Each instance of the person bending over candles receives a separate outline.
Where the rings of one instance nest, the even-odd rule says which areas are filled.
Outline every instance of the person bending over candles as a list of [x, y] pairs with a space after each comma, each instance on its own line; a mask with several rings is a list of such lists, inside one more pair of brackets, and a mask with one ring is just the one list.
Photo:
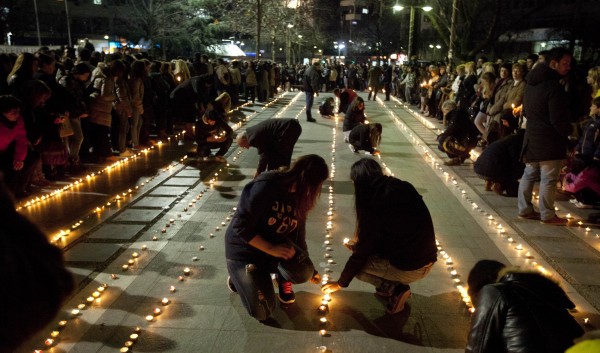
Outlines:
[[279, 119], [269, 119], [248, 128], [243, 132], [237, 135], [236, 141], [240, 147], [248, 149], [255, 146], [258, 150], [259, 160], [255, 176], [267, 170], [276, 170], [281, 167], [289, 167], [294, 147], [302, 131], [301, 126], [297, 119], [287, 118], [281, 118]]
[[380, 153], [378, 149], [381, 139], [382, 129], [382, 125], [378, 123], [371, 123], [367, 124], [362, 124], [353, 128], [349, 136], [349, 144], [350, 150], [354, 153], [358, 153], [358, 151], [363, 150], [373, 155], [379, 155]]
[[322, 287], [323, 293], [332, 293], [348, 286], [354, 277], [374, 285], [378, 296], [386, 299], [386, 311], [391, 315], [403, 310], [405, 302], [411, 295], [409, 284], [428, 275], [437, 259], [437, 250], [433, 225], [429, 211], [421, 196], [410, 183], [384, 174], [380, 165], [372, 158], [364, 158], [352, 164], [350, 176], [355, 188], [355, 206], [357, 221], [355, 240], [348, 243], [347, 247], [353, 251], [337, 282], [330, 282]]
[[323, 182], [327, 179], [329, 172], [325, 159], [316, 155], [306, 155], [297, 159], [289, 169], [262, 173], [244, 187], [236, 212], [226, 232], [225, 239], [225, 248], [229, 277], [227, 283], [231, 291], [239, 293], [243, 305], [251, 316], [260, 321], [268, 320], [275, 307], [275, 295], [271, 277], [272, 273], [276, 274], [279, 289], [278, 298], [281, 303], [290, 304], [295, 302], [295, 295], [291, 285], [310, 281], [315, 284], [320, 283], [320, 277], [309, 256], [305, 236], [305, 225], [308, 212], [313, 208], [320, 193]]

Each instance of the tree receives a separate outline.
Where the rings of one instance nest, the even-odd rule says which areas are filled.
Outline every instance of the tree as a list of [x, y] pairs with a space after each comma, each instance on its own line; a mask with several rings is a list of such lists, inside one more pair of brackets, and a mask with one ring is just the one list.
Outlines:
[[190, 55], [194, 52], [203, 50], [206, 46], [215, 42], [215, 36], [222, 28], [219, 23], [220, 10], [215, 0], [127, 0], [132, 12], [135, 25], [135, 32], [138, 37], [150, 42], [153, 48], [161, 47], [163, 59], [167, 57], [167, 53], [176, 54]]

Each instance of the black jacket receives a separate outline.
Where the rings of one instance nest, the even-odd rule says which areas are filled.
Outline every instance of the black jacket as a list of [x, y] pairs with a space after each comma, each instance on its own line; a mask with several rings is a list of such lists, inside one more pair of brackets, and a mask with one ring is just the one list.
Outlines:
[[516, 353], [562, 353], [573, 344], [573, 340], [583, 334], [583, 330], [567, 310], [575, 307], [562, 288], [553, 281], [537, 273], [527, 273], [509, 272], [496, 283], [484, 286], [479, 295], [478, 305], [475, 312], [466, 350], [467, 353], [503, 353], [507, 352]]
[[375, 151], [373, 147], [372, 143], [370, 139], [370, 124], [360, 124], [362, 125], [355, 126], [350, 133], [349, 138], [349, 143], [353, 145], [357, 150], [364, 150], [372, 154]]
[[504, 138], [493, 142], [482, 152], [475, 162], [473, 167], [476, 174], [488, 180], [497, 181], [516, 181], [523, 175], [524, 165], [520, 160], [520, 153], [524, 136], [524, 130], [519, 130], [515, 133]]
[[350, 131], [356, 126], [364, 123], [366, 119], [364, 112], [364, 110], [352, 110], [352, 106], [351, 104], [345, 115], [343, 122], [343, 131]]
[[259, 161], [257, 172], [262, 172], [266, 170], [275, 170], [282, 166], [289, 166], [294, 147], [302, 131], [301, 127], [298, 120], [289, 118], [283, 118], [279, 119], [269, 119], [246, 129], [246, 136], [250, 145], [258, 149]]
[[565, 159], [566, 155], [568, 138], [571, 132], [571, 113], [569, 109], [569, 100], [564, 88], [559, 81], [561, 77], [558, 72], [543, 64], [538, 64], [527, 76], [527, 84], [525, 88], [523, 102], [523, 112], [527, 119], [526, 130], [521, 156], [524, 162], [534, 162]]
[[405, 271], [415, 270], [436, 261], [437, 255], [437, 248], [435, 242], [435, 234], [430, 213], [421, 196], [410, 183], [388, 176], [384, 176], [374, 179], [367, 185], [362, 186], [369, 196], [364, 209], [357, 232], [358, 238], [354, 251], [347, 262], [338, 282], [342, 287], [347, 287], [353, 277], [357, 275], [364, 266], [370, 256], [375, 255], [389, 260], [394, 267]]

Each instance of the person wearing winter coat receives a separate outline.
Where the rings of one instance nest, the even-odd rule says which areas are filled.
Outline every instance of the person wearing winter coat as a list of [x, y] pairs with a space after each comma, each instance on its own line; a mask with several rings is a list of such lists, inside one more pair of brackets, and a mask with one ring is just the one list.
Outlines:
[[380, 165], [373, 158], [363, 158], [352, 165], [350, 174], [355, 190], [355, 205], [357, 220], [356, 232], [353, 240], [346, 241], [346, 245], [352, 252], [338, 280], [330, 282], [322, 287], [323, 293], [331, 293], [347, 287], [355, 277], [374, 286], [377, 295], [385, 300], [385, 309], [388, 314], [395, 314], [403, 311], [406, 300], [411, 296], [409, 284], [424, 278], [429, 274], [437, 260], [437, 251], [434, 228], [430, 213], [422, 197], [410, 183], [384, 174]]
[[378, 123], [372, 123], [368, 124], [362, 124], [353, 128], [349, 136], [349, 145], [352, 152], [357, 153], [361, 150], [363, 150], [373, 155], [377, 155], [380, 153], [377, 149], [381, 141], [382, 125]]
[[378, 92], [381, 88], [381, 77], [383, 72], [382, 68], [378, 65], [377, 65], [368, 70], [368, 85], [369, 89], [368, 100], [370, 100], [372, 95], [375, 102], [376, 100], [376, 96]]
[[365, 112], [365, 105], [364, 100], [360, 97], [356, 97], [350, 105], [344, 117], [343, 124], [343, 130], [345, 142], [349, 142], [349, 136], [353, 128], [357, 126], [365, 123], [366, 119]]
[[321, 66], [319, 62], [315, 62], [304, 72], [303, 79], [303, 87], [306, 97], [306, 116], [308, 122], [317, 122], [312, 116], [311, 110], [314, 102], [314, 95], [319, 96], [320, 87], [321, 71]]
[[94, 151], [94, 155], [101, 160], [106, 159], [111, 160], [112, 152], [110, 139], [109, 137], [112, 117], [111, 113], [116, 96], [115, 91], [115, 76], [121, 74], [125, 71], [125, 65], [119, 59], [108, 64], [99, 63], [97, 68], [92, 72], [92, 77], [88, 87], [89, 95], [89, 115], [90, 143]]
[[560, 286], [554, 281], [538, 272], [527, 272], [516, 270], [503, 270], [503, 264], [490, 260], [482, 260], [471, 270], [468, 280], [470, 294], [476, 309], [472, 319], [472, 324], [465, 353], [522, 353], [529, 352], [562, 353], [569, 347], [573, 345], [574, 339], [583, 335], [583, 330], [568, 311], [574, 309], [575, 305]]
[[455, 102], [448, 100], [442, 104], [442, 110], [444, 117], [448, 123], [448, 128], [437, 137], [439, 150], [445, 152], [451, 159], [443, 164], [451, 166], [461, 165], [464, 161], [470, 157], [470, 151], [476, 146], [478, 131], [474, 124], [470, 120], [468, 114], [462, 109], [458, 108]]
[[[518, 205], [518, 214], [519, 218], [539, 220], [545, 224], [561, 226], [567, 225], [569, 220], [556, 216], [554, 203], [556, 184], [561, 168], [566, 157], [568, 138], [572, 130], [568, 97], [560, 81], [570, 70], [572, 56], [565, 48], [552, 48], [545, 57], [546, 61], [535, 66], [533, 70], [528, 73], [523, 102], [523, 112], [527, 119], [527, 126], [521, 153], [521, 157], [526, 166], [519, 186]], [[539, 194], [539, 213], [534, 210], [532, 202], [533, 186], [540, 179]]]

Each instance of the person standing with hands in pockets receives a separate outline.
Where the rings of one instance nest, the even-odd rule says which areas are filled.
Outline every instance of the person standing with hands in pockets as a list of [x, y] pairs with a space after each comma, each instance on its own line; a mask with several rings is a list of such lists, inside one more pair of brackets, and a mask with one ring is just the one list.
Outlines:
[[308, 122], [317, 122], [312, 116], [311, 110], [313, 105], [314, 99], [314, 95], [319, 96], [320, 85], [321, 75], [321, 66], [319, 62], [315, 62], [308, 68], [304, 74], [303, 81], [303, 88], [305, 92], [306, 98], [306, 114]]

